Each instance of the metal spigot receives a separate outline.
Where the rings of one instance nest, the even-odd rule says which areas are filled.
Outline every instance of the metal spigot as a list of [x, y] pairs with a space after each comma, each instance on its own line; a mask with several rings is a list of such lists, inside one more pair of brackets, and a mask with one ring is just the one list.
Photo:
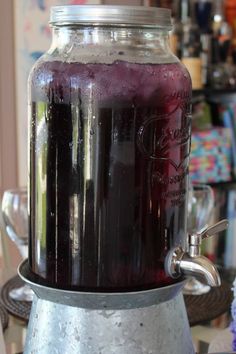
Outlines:
[[166, 257], [165, 266], [166, 273], [173, 278], [177, 278], [182, 275], [195, 277], [204, 283], [212, 287], [220, 286], [221, 282], [220, 277], [218, 271], [213, 263], [209, 259], [205, 257], [200, 255], [200, 248], [202, 240], [210, 237], [219, 232], [225, 230], [228, 226], [228, 220], [222, 220], [215, 224], [189, 236], [189, 251], [185, 252], [181, 247], [177, 247], [171, 250]]

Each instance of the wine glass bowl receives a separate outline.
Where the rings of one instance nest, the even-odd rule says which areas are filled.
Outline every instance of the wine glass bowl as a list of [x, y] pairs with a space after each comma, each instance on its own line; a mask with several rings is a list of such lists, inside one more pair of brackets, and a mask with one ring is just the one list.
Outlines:
[[[23, 259], [28, 258], [28, 203], [27, 188], [18, 188], [16, 189], [8, 190], [4, 191], [1, 208], [2, 210], [2, 214], [3, 224], [7, 235], [16, 245]], [[23, 286], [12, 290], [9, 295], [15, 300], [26, 301], [32, 301], [33, 293], [28, 284]]]
[[191, 185], [189, 193], [188, 212], [187, 225], [188, 233], [194, 233], [198, 232], [199, 233], [206, 227], [207, 227], [213, 210], [214, 204], [214, 194], [212, 188], [208, 185], [196, 185]]
[[[187, 226], [188, 234], [200, 233], [207, 227], [213, 211], [214, 205], [214, 194], [212, 189], [209, 185], [199, 184], [190, 185], [189, 191], [188, 206]], [[182, 292], [187, 295], [201, 295], [206, 293], [210, 291], [210, 286], [203, 284], [195, 278], [190, 278], [186, 283]]]
[[23, 258], [27, 258], [28, 236], [28, 226], [27, 197], [27, 191], [24, 187], [20, 189], [10, 190], [6, 190], [3, 195], [2, 204], [2, 215], [7, 235], [8, 235], [13, 242], [17, 245], [20, 252]]

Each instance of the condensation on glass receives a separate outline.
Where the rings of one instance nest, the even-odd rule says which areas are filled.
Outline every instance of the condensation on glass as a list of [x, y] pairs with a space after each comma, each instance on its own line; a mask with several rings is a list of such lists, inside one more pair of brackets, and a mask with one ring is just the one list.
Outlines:
[[167, 277], [164, 270], [165, 255], [174, 246], [179, 245], [185, 248], [186, 238], [186, 196], [188, 183], [191, 121], [190, 108], [191, 84], [188, 72], [170, 51], [168, 43], [168, 32], [170, 28], [170, 12], [166, 9], [134, 7], [74, 6], [52, 7], [51, 16], [53, 38], [50, 50], [38, 60], [31, 72], [29, 80], [30, 149], [30, 171], [29, 175], [30, 209], [29, 261], [31, 269], [44, 284], [64, 288], [99, 291], [126, 291], [146, 289], [170, 284], [174, 280]]

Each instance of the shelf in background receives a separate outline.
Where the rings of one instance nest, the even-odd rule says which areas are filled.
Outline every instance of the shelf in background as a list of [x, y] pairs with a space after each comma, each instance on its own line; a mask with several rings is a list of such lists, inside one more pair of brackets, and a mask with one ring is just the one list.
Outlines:
[[212, 187], [216, 187], [216, 188], [220, 187], [225, 188], [229, 188], [233, 187], [236, 188], [236, 180], [232, 180], [230, 181], [214, 182], [210, 183], [212, 182], [206, 183], [208, 184]]
[[236, 88], [234, 89], [228, 88], [230, 89], [220, 89], [204, 88], [206, 89], [197, 90], [193, 90], [193, 102], [203, 97], [212, 102], [216, 102], [214, 103], [221, 102], [225, 103], [230, 102], [236, 102]]

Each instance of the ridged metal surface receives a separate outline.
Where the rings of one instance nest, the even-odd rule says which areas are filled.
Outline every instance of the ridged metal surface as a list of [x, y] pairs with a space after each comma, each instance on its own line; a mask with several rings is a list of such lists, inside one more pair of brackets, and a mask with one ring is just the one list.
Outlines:
[[68, 6], [56, 6], [51, 8], [50, 23], [55, 25], [68, 24], [78, 24], [117, 25], [146, 26], [171, 28], [171, 12], [169, 9], [138, 6], [126, 6], [92, 5], [70, 5]]

